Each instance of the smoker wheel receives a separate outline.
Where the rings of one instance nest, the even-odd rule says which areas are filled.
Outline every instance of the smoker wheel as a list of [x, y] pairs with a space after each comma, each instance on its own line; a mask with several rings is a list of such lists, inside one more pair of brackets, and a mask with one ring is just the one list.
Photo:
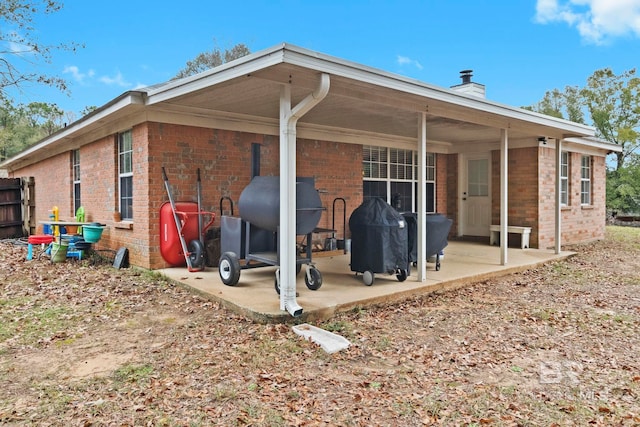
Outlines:
[[221, 279], [225, 285], [230, 286], [234, 286], [238, 283], [240, 276], [240, 272], [241, 270], [239, 260], [237, 256], [234, 252], [225, 252], [221, 257], [219, 263], [219, 274]]
[[308, 270], [308, 274], [305, 275], [305, 283], [309, 290], [317, 290], [321, 287], [322, 283], [322, 276], [320, 272], [314, 267], [309, 266]]

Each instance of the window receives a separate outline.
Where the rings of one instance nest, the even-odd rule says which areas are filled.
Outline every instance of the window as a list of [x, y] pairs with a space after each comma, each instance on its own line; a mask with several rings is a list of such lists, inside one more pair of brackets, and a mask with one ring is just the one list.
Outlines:
[[565, 206], [569, 205], [569, 152], [561, 152], [560, 177], [560, 199], [561, 205]]
[[[410, 150], [365, 146], [363, 146], [363, 196], [364, 200], [374, 197], [381, 197], [401, 212], [416, 212], [418, 187], [417, 176], [417, 152]], [[431, 213], [435, 212], [435, 153], [426, 153], [426, 196], [427, 212]]]
[[387, 178], [387, 149], [381, 147], [365, 146], [363, 149], [363, 176], [366, 178]]
[[489, 195], [489, 183], [488, 179], [489, 175], [489, 163], [487, 159], [472, 159], [468, 161], [468, 197], [484, 197]]
[[72, 153], [73, 192], [73, 215], [75, 215], [78, 209], [81, 205], [81, 192], [80, 169], [80, 154], [79, 150], [73, 150]]
[[133, 220], [133, 179], [132, 156], [133, 152], [132, 147], [132, 132], [128, 131], [118, 135], [119, 185], [119, 211], [123, 220]]
[[591, 205], [591, 156], [582, 156], [581, 163], [581, 205]]

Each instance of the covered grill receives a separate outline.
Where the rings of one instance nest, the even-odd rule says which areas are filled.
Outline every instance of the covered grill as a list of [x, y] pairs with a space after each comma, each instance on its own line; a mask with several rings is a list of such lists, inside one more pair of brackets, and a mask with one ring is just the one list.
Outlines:
[[[448, 244], [448, 237], [453, 221], [441, 214], [426, 214], [426, 250], [425, 257], [428, 259], [434, 256], [436, 257], [436, 270], [440, 270], [440, 253]], [[417, 262], [417, 213], [401, 213], [407, 222], [409, 259], [409, 262], [413, 263]]]
[[354, 210], [349, 220], [349, 225], [351, 232], [351, 270], [363, 274], [363, 282], [368, 286], [373, 285], [375, 273], [396, 274], [397, 279], [402, 282], [409, 276], [410, 266], [408, 255], [408, 237], [405, 218], [381, 198], [372, 198], [367, 200]]

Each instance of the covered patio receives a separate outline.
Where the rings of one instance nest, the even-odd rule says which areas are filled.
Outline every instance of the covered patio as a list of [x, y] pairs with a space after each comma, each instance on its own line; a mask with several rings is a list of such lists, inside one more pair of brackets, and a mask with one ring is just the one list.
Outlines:
[[[427, 145], [435, 152], [464, 155], [495, 150], [499, 152], [499, 189], [496, 193], [494, 203], [499, 202], [500, 249], [480, 252], [491, 254], [490, 265], [502, 265], [504, 269], [518, 267], [518, 262], [509, 259], [507, 247], [508, 205], [508, 152], [511, 148], [553, 143], [555, 150], [555, 255], [561, 254], [560, 155], [564, 139], [594, 136], [594, 128], [488, 101], [472, 93], [448, 90], [287, 44], [283, 44], [248, 56], [195, 76], [148, 88], [144, 102], [148, 119], [169, 123], [184, 123], [275, 135], [279, 136], [279, 179], [281, 192], [287, 195], [279, 200], [279, 232], [281, 292], [279, 312], [287, 310], [294, 317], [302, 313], [302, 304], [297, 299], [295, 272], [296, 176], [301, 173], [296, 165], [297, 138], [410, 149], [417, 152], [418, 185], [415, 212], [426, 212], [426, 163]], [[457, 235], [484, 235], [491, 226], [489, 192], [483, 191], [484, 209], [471, 208], [471, 196], [458, 184], [455, 211], [447, 214], [467, 218], [480, 229], [478, 233], [462, 221], [457, 224]], [[435, 286], [426, 274], [424, 220], [418, 220], [416, 288]], [[350, 306], [371, 298], [371, 289], [360, 290], [362, 297], [354, 296]], [[342, 291], [336, 301], [346, 298]]]
[[[297, 300], [304, 309], [303, 314], [295, 321], [317, 321], [329, 319], [336, 314], [354, 309], [398, 302], [414, 296], [458, 288], [475, 282], [526, 270], [550, 261], [566, 259], [574, 253], [566, 251], [556, 254], [555, 250], [545, 250], [508, 248], [509, 265], [502, 265], [499, 261], [500, 248], [483, 242], [451, 241], [447, 247], [440, 271], [435, 271], [434, 264], [427, 263], [426, 281], [419, 281], [415, 269], [405, 282], [399, 282], [394, 275], [376, 274], [373, 286], [365, 286], [360, 275], [356, 277], [349, 267], [350, 255], [337, 251], [316, 254], [314, 262], [323, 275], [323, 284], [319, 290], [311, 291], [305, 286], [303, 274], [304, 270], [297, 276]], [[170, 268], [157, 270], [171, 280], [195, 291], [207, 298], [220, 303], [227, 308], [255, 321], [263, 323], [277, 323], [293, 321], [292, 317], [280, 308], [279, 298], [275, 290], [275, 266], [242, 270], [239, 283], [232, 287], [223, 284], [215, 267], [198, 272], [188, 272], [186, 268]]]

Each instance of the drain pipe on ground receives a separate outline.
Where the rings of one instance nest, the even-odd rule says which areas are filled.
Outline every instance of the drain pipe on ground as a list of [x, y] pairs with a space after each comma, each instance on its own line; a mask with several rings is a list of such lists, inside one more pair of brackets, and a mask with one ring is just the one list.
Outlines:
[[330, 86], [330, 75], [322, 72], [318, 87], [295, 106], [291, 109], [291, 83], [282, 86], [280, 98], [280, 204], [279, 208], [280, 220], [278, 238], [278, 244], [280, 257], [280, 309], [287, 311], [295, 317], [302, 315], [303, 309], [296, 301], [296, 264], [297, 260], [296, 249], [296, 156], [297, 149], [296, 140], [296, 132], [297, 121], [326, 97]]

